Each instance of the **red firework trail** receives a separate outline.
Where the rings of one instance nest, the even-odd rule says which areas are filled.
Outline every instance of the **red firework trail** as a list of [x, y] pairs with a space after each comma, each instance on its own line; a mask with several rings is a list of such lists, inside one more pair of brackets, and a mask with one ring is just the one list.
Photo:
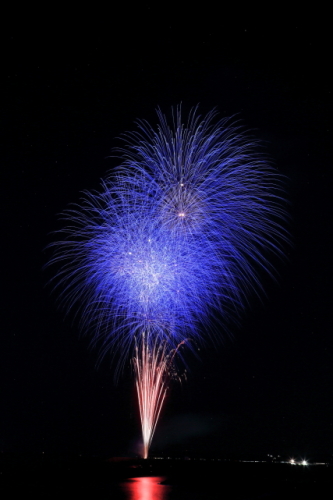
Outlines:
[[179, 348], [185, 341], [181, 342], [178, 346], [169, 353], [167, 353], [167, 347], [166, 343], [157, 346], [156, 344], [151, 348], [144, 335], [143, 336], [141, 347], [136, 346], [136, 355], [133, 359], [141, 421], [143, 441], [143, 458], [147, 459], [149, 449], [155, 430], [166, 394], [167, 386], [167, 382], [172, 370], [173, 359]]

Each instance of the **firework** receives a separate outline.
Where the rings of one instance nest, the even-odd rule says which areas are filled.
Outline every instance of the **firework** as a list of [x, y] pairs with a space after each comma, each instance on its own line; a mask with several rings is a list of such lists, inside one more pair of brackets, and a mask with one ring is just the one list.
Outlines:
[[[284, 196], [284, 180], [261, 153], [261, 145], [242, 130], [238, 124], [227, 118], [214, 123], [216, 115], [214, 111], [201, 119], [194, 107], [184, 125], [180, 109], [173, 110], [171, 124], [158, 109], [159, 123], [155, 130], [145, 121], [138, 121], [138, 131], [126, 135], [127, 145], [122, 151], [125, 158], [122, 168], [125, 176], [135, 173], [140, 193], [146, 193], [146, 202], [152, 204], [155, 219], [167, 230], [170, 240], [185, 241], [194, 257], [205, 269], [205, 280], [200, 272], [197, 276], [201, 286], [206, 292], [204, 298], [207, 307], [200, 308], [199, 323], [207, 325], [206, 310], [211, 316], [216, 310], [222, 321], [234, 318], [247, 303], [249, 295], [253, 292], [261, 294], [261, 279], [263, 272], [275, 277], [275, 270], [271, 260], [272, 256], [281, 258], [289, 237], [286, 227], [287, 212]], [[196, 296], [192, 292], [192, 315], [197, 306]], [[193, 276], [188, 285], [188, 291], [197, 278]], [[198, 340], [201, 336], [201, 329], [196, 331]]]
[[171, 235], [155, 216], [153, 210], [138, 204], [137, 198], [125, 199], [110, 185], [105, 185], [102, 194], [87, 194], [81, 206], [68, 211], [63, 215], [71, 224], [62, 231], [63, 239], [55, 244], [53, 262], [61, 264], [57, 277], [57, 287], [61, 287], [60, 301], [70, 309], [79, 309], [81, 313], [81, 327], [92, 331], [92, 343], [99, 346], [102, 357], [108, 350], [118, 357], [121, 368], [128, 354], [143, 337], [150, 344], [167, 342], [169, 348], [173, 349], [188, 336], [198, 335], [198, 324], [209, 312], [207, 306], [211, 301], [210, 297], [215, 287], [214, 295], [218, 294], [219, 284], [212, 276], [211, 260], [204, 258], [205, 247], [197, 247], [197, 242]]
[[179, 348], [185, 341], [178, 345], [176, 349], [169, 351], [167, 342], [159, 343], [154, 342], [151, 348], [151, 343], [143, 337], [140, 349], [136, 346], [133, 362], [136, 378], [136, 383], [142, 428], [143, 442], [143, 457], [147, 458], [149, 449], [163, 404], [165, 398], [168, 380], [173, 373], [173, 360]]
[[101, 357], [108, 351], [118, 354], [117, 373], [123, 366], [128, 352], [133, 359], [146, 457], [165, 396], [167, 377], [178, 345], [188, 337], [200, 341], [204, 326], [207, 333], [208, 318], [215, 316], [226, 322], [243, 308], [251, 291], [260, 292], [260, 276], [263, 270], [272, 276], [275, 270], [270, 262], [270, 254], [282, 256], [282, 249], [289, 236], [284, 228], [286, 219], [281, 178], [257, 153], [258, 147], [238, 126], [225, 119], [213, 124], [215, 114], [211, 113], [201, 120], [193, 109], [185, 126], [178, 108], [170, 125], [159, 110], [159, 124], [155, 131], [145, 122], [139, 122], [139, 131], [126, 135], [127, 146], [122, 151], [123, 164], [102, 185], [102, 191], [84, 195], [81, 205], [68, 210], [64, 215], [67, 225], [55, 246], [52, 262], [60, 265], [56, 284], [62, 289], [61, 301], [70, 309], [80, 310], [81, 326], [92, 331], [92, 343], [100, 346]]

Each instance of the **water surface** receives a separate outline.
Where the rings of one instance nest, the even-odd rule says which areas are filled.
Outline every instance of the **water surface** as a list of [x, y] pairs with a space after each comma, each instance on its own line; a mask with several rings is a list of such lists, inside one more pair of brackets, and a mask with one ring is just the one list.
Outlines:
[[167, 478], [160, 476], [162, 477], [143, 477], [131, 478], [120, 484], [120, 490], [124, 493], [127, 500], [169, 500], [170, 498], [171, 486], [161, 483]]

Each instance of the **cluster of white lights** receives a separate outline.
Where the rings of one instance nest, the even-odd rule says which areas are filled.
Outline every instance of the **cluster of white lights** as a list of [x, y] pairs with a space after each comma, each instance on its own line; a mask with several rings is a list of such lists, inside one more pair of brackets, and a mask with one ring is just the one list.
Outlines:
[[300, 465], [307, 466], [308, 464], [309, 463], [305, 460], [299, 461], [301, 462], [296, 462], [295, 459], [290, 459], [289, 463], [293, 465]]

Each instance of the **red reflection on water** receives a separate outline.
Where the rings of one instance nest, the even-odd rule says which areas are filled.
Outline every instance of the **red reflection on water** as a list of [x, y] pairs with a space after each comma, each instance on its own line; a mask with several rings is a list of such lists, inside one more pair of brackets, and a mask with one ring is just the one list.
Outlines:
[[167, 500], [168, 496], [168, 492], [170, 491], [170, 486], [161, 484], [160, 483], [166, 478], [162, 477], [140, 477], [136, 478], [130, 479], [127, 482], [122, 484], [123, 491], [127, 493], [129, 500]]

